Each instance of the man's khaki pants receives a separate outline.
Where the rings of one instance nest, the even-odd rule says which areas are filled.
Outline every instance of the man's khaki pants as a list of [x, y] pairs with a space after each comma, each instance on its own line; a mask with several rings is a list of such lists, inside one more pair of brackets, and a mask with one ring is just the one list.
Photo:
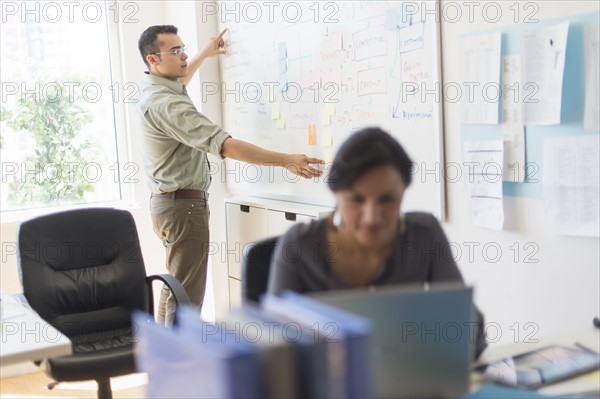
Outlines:
[[[192, 303], [201, 310], [205, 292], [207, 269], [207, 262], [209, 243], [209, 218], [210, 212], [206, 200], [200, 199], [175, 199], [151, 197], [150, 202], [150, 209], [154, 231], [162, 241], [166, 251], [166, 265], [168, 272], [182, 284]], [[157, 321], [169, 325], [174, 323], [176, 303], [171, 291], [163, 285], [156, 317]]]

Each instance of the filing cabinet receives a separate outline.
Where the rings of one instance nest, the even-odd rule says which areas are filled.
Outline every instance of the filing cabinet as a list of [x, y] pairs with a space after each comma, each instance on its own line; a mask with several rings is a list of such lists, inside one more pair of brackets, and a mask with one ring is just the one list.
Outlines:
[[242, 271], [242, 263], [246, 252], [252, 243], [259, 241], [263, 239], [284, 234], [291, 227], [297, 223], [307, 223], [313, 220], [326, 217], [332, 212], [334, 208], [276, 200], [250, 197], [233, 197], [225, 200], [226, 225], [227, 244], [223, 250], [228, 268], [228, 281], [229, 295], [224, 297], [229, 298], [229, 307], [236, 307], [241, 303]]

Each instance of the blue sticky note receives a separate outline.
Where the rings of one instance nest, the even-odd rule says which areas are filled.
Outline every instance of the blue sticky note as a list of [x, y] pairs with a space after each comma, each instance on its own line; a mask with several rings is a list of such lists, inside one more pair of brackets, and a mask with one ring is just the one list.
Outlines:
[[404, 6], [391, 9], [386, 11], [385, 29], [388, 30], [400, 29], [410, 25], [411, 21], [412, 15], [406, 13], [405, 4], [402, 5]]
[[287, 92], [288, 86], [288, 82], [287, 73], [282, 73], [284, 74], [280, 74], [279, 79], [279, 87], [282, 93], [283, 92]]
[[287, 63], [286, 59], [280, 59], [279, 62], [279, 74], [281, 75], [287, 72]]
[[285, 42], [281, 42], [278, 46], [278, 58], [279, 60], [283, 60], [287, 59], [287, 47]]

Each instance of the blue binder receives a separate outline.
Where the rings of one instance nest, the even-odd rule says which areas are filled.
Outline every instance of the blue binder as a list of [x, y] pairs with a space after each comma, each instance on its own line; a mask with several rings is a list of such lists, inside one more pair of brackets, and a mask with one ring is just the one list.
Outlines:
[[290, 292], [286, 292], [281, 298], [268, 294], [264, 296], [261, 305], [266, 312], [288, 320], [288, 328], [293, 328], [293, 322], [302, 325], [304, 329], [297, 327], [299, 332], [308, 330], [313, 333], [311, 338], [325, 343], [327, 358], [327, 375], [329, 380], [328, 393], [327, 397], [362, 398], [370, 398], [374, 397], [372, 366], [369, 340], [372, 329], [371, 322], [363, 318], [318, 302], [305, 296]]
[[180, 313], [180, 323], [178, 327], [166, 328], [148, 320], [147, 314], [136, 312], [132, 318], [136, 329], [136, 363], [138, 371], [148, 373], [147, 397], [158, 398], [261, 398], [262, 394], [257, 375], [258, 365], [256, 351], [250, 346], [240, 342], [221, 340], [222, 333], [218, 326], [205, 323], [199, 319], [197, 312], [188, 309]]
[[[279, 353], [284, 352], [286, 356], [278, 356], [274, 364], [269, 365], [267, 370], [262, 370], [267, 379], [279, 378], [279, 384], [284, 384], [294, 390], [278, 396], [292, 398], [328, 398], [328, 383], [326, 361], [326, 350], [324, 342], [312, 338], [314, 332], [308, 328], [297, 323], [290, 327], [287, 320], [268, 313], [254, 306], [245, 305], [233, 311], [228, 318], [235, 320], [248, 321], [262, 325], [263, 344], [266, 338], [268, 344], [282, 347]], [[246, 332], [242, 329], [241, 336], [243, 340], [257, 341], [251, 327]], [[286, 358], [294, 364], [281, 366], [281, 361]], [[284, 375], [292, 369], [294, 374], [292, 380]], [[280, 369], [272, 373], [273, 368]], [[291, 349], [291, 353], [284, 349]]]
[[255, 347], [258, 353], [259, 367], [259, 376], [263, 389], [263, 399], [278, 399], [282, 398], [293, 399], [301, 399], [297, 370], [297, 354], [295, 350], [295, 343], [286, 339], [279, 322], [266, 320], [258, 309], [248, 306], [244, 306], [233, 310], [226, 316], [220, 326], [228, 332], [226, 339], [244, 342]]

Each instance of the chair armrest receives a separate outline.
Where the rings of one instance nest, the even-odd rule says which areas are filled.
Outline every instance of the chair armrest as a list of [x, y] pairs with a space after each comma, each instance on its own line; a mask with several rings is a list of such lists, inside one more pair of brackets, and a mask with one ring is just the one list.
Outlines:
[[152, 282], [158, 280], [162, 281], [171, 291], [176, 301], [178, 307], [182, 305], [190, 305], [192, 304], [188, 296], [180, 282], [175, 278], [168, 274], [160, 274], [156, 275], [152, 275], [147, 277], [147, 281], [150, 287], [150, 309], [154, 310], [154, 304], [152, 292]]

